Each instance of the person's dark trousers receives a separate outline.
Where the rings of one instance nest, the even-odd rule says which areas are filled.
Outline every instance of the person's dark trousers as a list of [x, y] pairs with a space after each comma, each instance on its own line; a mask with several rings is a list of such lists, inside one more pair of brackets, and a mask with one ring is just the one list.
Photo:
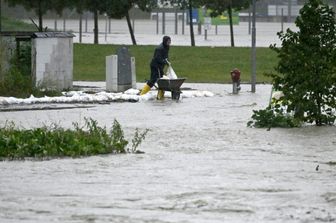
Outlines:
[[150, 66], [151, 72], [151, 77], [149, 81], [147, 81], [147, 84], [151, 87], [155, 86], [154, 85], [161, 76], [162, 78], [162, 75], [160, 73], [160, 69], [158, 67], [154, 66]]

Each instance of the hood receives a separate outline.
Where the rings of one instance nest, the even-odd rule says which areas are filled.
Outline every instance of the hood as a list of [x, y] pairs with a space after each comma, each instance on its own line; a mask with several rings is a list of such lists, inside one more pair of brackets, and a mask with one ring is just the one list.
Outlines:
[[168, 36], [164, 36], [163, 39], [162, 44], [163, 42], [164, 47], [168, 47], [167, 42], [172, 39]]

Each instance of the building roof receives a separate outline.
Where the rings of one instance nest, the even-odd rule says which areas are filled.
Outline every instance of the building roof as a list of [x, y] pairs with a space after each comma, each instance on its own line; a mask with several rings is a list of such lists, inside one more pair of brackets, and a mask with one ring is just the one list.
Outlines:
[[75, 37], [75, 35], [69, 32], [37, 32], [33, 33], [32, 37], [35, 38], [71, 38]]

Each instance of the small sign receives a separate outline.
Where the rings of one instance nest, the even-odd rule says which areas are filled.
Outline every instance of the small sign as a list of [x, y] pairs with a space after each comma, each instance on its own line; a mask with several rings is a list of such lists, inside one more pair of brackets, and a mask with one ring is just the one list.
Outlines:
[[211, 28], [211, 17], [204, 17], [204, 29], [206, 30], [210, 30]]

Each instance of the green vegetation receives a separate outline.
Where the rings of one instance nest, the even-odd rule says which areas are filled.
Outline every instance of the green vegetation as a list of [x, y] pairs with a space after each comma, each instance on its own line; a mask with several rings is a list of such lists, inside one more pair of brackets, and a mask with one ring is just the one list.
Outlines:
[[2, 81], [1, 79], [0, 82], [0, 96], [16, 97], [21, 98], [26, 98], [30, 96], [30, 95], [34, 95], [35, 97], [52, 96], [58, 96], [62, 95], [61, 92], [53, 90], [44, 89], [40, 89], [34, 86], [33, 87], [31, 75], [23, 75], [20, 71], [20, 70], [16, 68], [12, 68], [5, 76]]
[[13, 57], [9, 60], [10, 66], [9, 70], [5, 70], [6, 52], [6, 47], [4, 43], [0, 41], [0, 96], [10, 96], [22, 98], [26, 98], [33, 94], [35, 97], [50, 96], [57, 96], [61, 95], [61, 92], [49, 89], [40, 89], [34, 86], [31, 74], [31, 47], [30, 43], [22, 43], [20, 47], [20, 54], [15, 53]]
[[302, 126], [300, 120], [296, 119], [292, 116], [288, 114], [283, 113], [278, 107], [273, 108], [270, 106], [265, 109], [257, 110], [253, 110], [252, 120], [247, 123], [247, 127], [266, 128], [279, 127], [286, 128], [290, 127], [290, 128]]
[[19, 20], [11, 19], [13, 18], [2, 17], [2, 31], [37, 31], [36, 27], [32, 24], [30, 24], [23, 22]]
[[125, 139], [123, 130], [117, 120], [115, 119], [111, 130], [109, 131], [104, 127], [99, 127], [96, 120], [90, 119], [85, 119], [85, 124], [82, 128], [76, 123], [73, 124], [75, 130], [66, 129], [56, 126], [39, 128], [28, 130], [20, 130], [15, 128], [14, 124], [8, 124], [4, 127], [0, 129], [0, 159], [6, 159], [13, 160], [29, 158], [38, 158], [36, 159], [48, 158], [46, 159], [61, 157], [77, 157], [104, 154], [133, 153], [142, 153], [136, 149], [145, 138], [146, 134], [148, 133], [148, 129], [141, 133], [137, 128], [130, 148], [126, 146], [130, 143]]
[[[226, 83], [231, 82], [230, 71], [235, 68], [240, 69], [242, 73], [241, 77], [243, 82], [249, 82], [251, 66], [250, 59], [250, 48], [238, 47], [233, 48], [229, 47], [199, 47], [177, 46], [173, 45], [170, 50], [170, 61], [176, 73], [180, 77], [186, 77], [188, 82], [213, 83]], [[74, 80], [100, 81], [105, 80], [105, 57], [112, 54], [116, 54], [117, 48], [122, 47], [117, 45], [103, 45], [81, 44], [74, 44]], [[153, 54], [155, 46], [128, 46], [131, 55], [135, 57], [136, 63], [136, 67], [137, 81], [142, 82], [149, 78], [150, 73], [149, 64]], [[270, 82], [270, 78], [263, 74], [272, 72], [278, 61], [275, 53], [268, 48], [257, 48], [257, 82]]]
[[[252, 117], [255, 121], [254, 126], [259, 127], [267, 127], [270, 123], [265, 123], [264, 120], [275, 120], [279, 123], [278, 117], [286, 118], [287, 115], [300, 122], [314, 123], [318, 126], [323, 125], [333, 125], [336, 119], [336, 50], [334, 46], [336, 45], [336, 23], [335, 14], [332, 8], [325, 4], [320, 0], [309, 0], [300, 11], [300, 15], [296, 20], [296, 26], [300, 29], [297, 33], [288, 29], [285, 33], [281, 32], [277, 34], [282, 41], [282, 48], [271, 47], [277, 54], [279, 58], [279, 62], [275, 73], [269, 75], [272, 79], [276, 90], [283, 92], [283, 96], [274, 105], [273, 109], [269, 107], [264, 110], [255, 111]], [[288, 127], [293, 127], [289, 123]]]

